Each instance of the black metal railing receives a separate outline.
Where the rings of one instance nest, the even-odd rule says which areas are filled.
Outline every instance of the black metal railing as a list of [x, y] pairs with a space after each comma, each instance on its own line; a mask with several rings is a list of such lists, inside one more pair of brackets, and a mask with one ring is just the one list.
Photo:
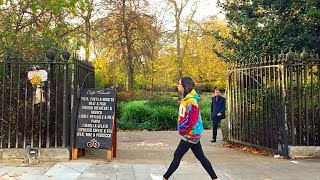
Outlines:
[[308, 54], [305, 50], [301, 54], [290, 52], [285, 55], [282, 53], [277, 56], [262, 57], [252, 61], [248, 61], [244, 63], [239, 62], [229, 69], [228, 89], [228, 93], [230, 129], [230, 140], [250, 145], [256, 147], [268, 149], [288, 156], [288, 145], [299, 146], [320, 146], [320, 62], [318, 54], [312, 53]]
[[[13, 57], [0, 61], [0, 121], [0, 148], [24, 148], [28, 146], [42, 148], [63, 147], [70, 146], [70, 142], [71, 114], [73, 106], [73, 98], [78, 95], [74, 87], [79, 87], [85, 76], [88, 76], [85, 82], [85, 87], [94, 87], [94, 71], [93, 66], [89, 63], [80, 61], [75, 56], [69, 61], [70, 53], [65, 56], [63, 51], [61, 54], [54, 54], [43, 58], [42, 61], [25, 61], [21, 59]], [[27, 75], [30, 67], [36, 67], [47, 72], [47, 80], [38, 85], [33, 85]]]

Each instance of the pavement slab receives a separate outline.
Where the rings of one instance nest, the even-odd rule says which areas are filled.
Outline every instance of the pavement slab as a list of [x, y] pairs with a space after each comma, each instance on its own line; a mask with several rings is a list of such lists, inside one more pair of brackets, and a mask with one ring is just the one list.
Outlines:
[[[179, 134], [175, 131], [167, 131], [163, 132], [118, 132], [118, 140], [117, 157], [108, 162], [105, 156], [105, 150], [87, 150], [86, 156], [81, 156], [76, 160], [65, 162], [42, 162], [36, 165], [32, 165], [20, 162], [0, 162], [0, 180], [4, 179], [9, 180], [13, 179], [36, 180], [60, 180], [78, 179], [85, 180], [89, 179], [104, 180], [150, 180], [150, 174], [156, 174], [163, 175], [166, 171], [171, 162], [175, 150], [180, 140]], [[293, 160], [272, 158], [272, 156], [259, 155], [222, 147], [221, 134], [219, 131], [217, 143], [210, 143], [211, 131], [204, 131], [201, 140], [203, 150], [205, 155], [211, 163], [216, 173], [220, 180], [320, 180], [320, 159], [297, 159]], [[178, 169], [169, 180], [210, 180], [209, 176], [190, 150], [188, 151], [182, 160]]]

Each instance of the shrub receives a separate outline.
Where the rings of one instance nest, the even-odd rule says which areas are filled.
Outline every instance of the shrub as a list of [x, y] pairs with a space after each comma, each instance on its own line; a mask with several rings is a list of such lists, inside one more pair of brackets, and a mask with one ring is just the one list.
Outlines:
[[143, 104], [147, 101], [134, 101], [124, 104], [121, 109], [120, 120], [125, 122], [130, 121], [134, 123], [142, 123], [147, 120], [150, 119], [152, 114], [153, 114], [153, 110], [148, 106], [146, 106]]
[[201, 96], [200, 94], [200, 99], [199, 104], [200, 108], [210, 108], [211, 106], [211, 100], [212, 96], [208, 94], [202, 94]]
[[211, 115], [211, 95], [203, 94], [202, 93], [200, 100], [199, 105], [204, 129], [208, 129], [212, 128]]
[[172, 92], [155, 92], [158, 96], [167, 97], [178, 97], [179, 95], [180, 94], [176, 91]]
[[124, 105], [126, 104], [122, 102], [121, 103], [117, 103], [116, 106], [116, 116], [117, 120], [119, 120], [122, 114], [122, 110]]
[[125, 121], [121, 119], [118, 119], [117, 122], [117, 127], [122, 130], [132, 130], [137, 129], [137, 123], [135, 123], [131, 121]]
[[117, 95], [117, 102], [124, 102], [131, 101], [133, 97], [133, 92], [131, 91], [121, 91], [119, 92], [118, 90]]
[[154, 99], [161, 96], [156, 95], [158, 94], [153, 93], [150, 91], [146, 91], [140, 90], [142, 91], [134, 91], [133, 96], [133, 100], [149, 100]]
[[[125, 130], [129, 129], [132, 130], [176, 130], [177, 128], [178, 109], [179, 105], [178, 101], [177, 101], [170, 97], [164, 97], [160, 98], [158, 97], [153, 99], [145, 101], [134, 101], [128, 102], [118, 103], [117, 110], [118, 128]], [[210, 116], [210, 112], [211, 96], [207, 95], [202, 95], [199, 104], [204, 128], [209, 130], [212, 126]]]
[[164, 97], [166, 98], [158, 98], [151, 100], [148, 101], [144, 104], [153, 108], [164, 106], [176, 108], [176, 110], [179, 106], [179, 105], [178, 101], [175, 100], [169, 97]]
[[211, 111], [210, 106], [209, 108], [201, 109], [200, 109], [203, 125], [204, 129], [210, 129], [212, 127], [211, 118]]
[[151, 120], [148, 120], [144, 121], [145, 122], [139, 124], [137, 127], [138, 130], [157, 130], [157, 126], [155, 122]]
[[164, 106], [162, 107], [157, 107], [152, 116], [152, 119], [157, 126], [158, 127], [154, 130], [173, 130], [177, 129], [177, 123], [178, 113], [176, 108], [168, 106]]
[[134, 90], [136, 91], [118, 91], [117, 94], [117, 101], [120, 102], [128, 102], [138, 100], [149, 100], [157, 98], [162, 96], [155, 93], [153, 93], [149, 91], [140, 91]]
[[220, 122], [222, 132], [223, 140], [229, 140], [229, 130], [228, 123], [229, 119], [227, 118], [223, 120], [222, 119], [221, 124]]

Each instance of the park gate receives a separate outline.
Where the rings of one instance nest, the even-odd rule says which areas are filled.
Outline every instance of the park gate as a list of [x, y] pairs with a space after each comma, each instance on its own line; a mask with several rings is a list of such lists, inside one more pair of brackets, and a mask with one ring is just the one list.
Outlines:
[[320, 146], [320, 63], [318, 54], [304, 52], [300, 54], [291, 52], [270, 57], [258, 58], [254, 61], [238, 63], [231, 67], [228, 72], [228, 95], [229, 136], [230, 140], [236, 142], [273, 151], [288, 156], [288, 146]]
[[[60, 148], [73, 147], [74, 139], [73, 135], [76, 121], [75, 112], [79, 96], [80, 89], [85, 87], [90, 88], [94, 87], [94, 70], [92, 64], [88, 62], [81, 61], [74, 55], [70, 60], [70, 53], [64, 49], [60, 55], [48, 50], [43, 58], [35, 59], [28, 61], [23, 60], [17, 56], [8, 56], [0, 60], [0, 148], [24, 148], [28, 147], [47, 148]], [[36, 79], [30, 79], [29, 75], [30, 71], [43, 72], [47, 78], [47, 80], [35, 85]]]

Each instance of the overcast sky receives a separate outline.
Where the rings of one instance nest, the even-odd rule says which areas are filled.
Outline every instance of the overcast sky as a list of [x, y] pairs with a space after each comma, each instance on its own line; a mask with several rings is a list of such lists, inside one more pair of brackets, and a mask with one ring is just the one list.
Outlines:
[[[216, 15], [219, 17], [217, 18], [224, 18], [224, 15], [218, 12], [221, 10], [217, 7], [217, 0], [200, 0], [197, 11], [196, 16], [197, 19], [203, 19], [209, 16]], [[149, 0], [149, 2], [153, 9], [154, 8], [160, 8], [165, 6], [165, 4], [166, 0]], [[191, 6], [184, 8], [184, 13], [186, 14], [190, 14], [191, 10]], [[194, 4], [192, 3], [197, 1], [195, 0], [190, 0], [189, 5]], [[179, 3], [181, 1], [185, 1], [183, 0], [175, 0]]]
[[[224, 19], [224, 16], [221, 12], [220, 14], [220, 10], [217, 6], [217, 0], [200, 0], [195, 16], [195, 20], [202, 20], [214, 15], [215, 15], [220, 19]], [[174, 28], [174, 22], [173, 15], [167, 12], [169, 10], [164, 10], [166, 7], [166, 0], [149, 0], [150, 5], [151, 7], [151, 11], [155, 11], [157, 12], [158, 18], [160, 18], [165, 15], [165, 24], [166, 29], [173, 30]], [[184, 8], [182, 15], [182, 17], [184, 17], [192, 13], [191, 6], [196, 0], [190, 0], [189, 5]], [[185, 0], [176, 0], [178, 3]]]
[[[220, 19], [224, 19], [225, 17], [221, 12], [220, 14], [220, 10], [217, 6], [217, 0], [198, 0], [200, 1], [198, 5], [195, 16], [195, 20], [203, 20], [211, 16], [215, 15]], [[167, 12], [169, 10], [164, 10], [166, 7], [166, 3], [164, 3], [168, 0], [148, 0], [150, 4], [150, 11], [153, 13], [157, 14], [158, 18], [160, 18], [164, 16], [165, 21], [164, 26], [168, 31], [172, 31], [176, 28], [173, 27], [175, 26], [174, 19], [173, 15]], [[195, 0], [190, 0], [189, 5], [190, 6], [185, 7], [184, 11], [183, 12], [183, 17], [190, 14], [192, 12], [191, 9], [191, 4], [194, 4], [192, 3], [197, 1]], [[79, 54], [84, 54], [84, 49], [81, 49], [81, 53]], [[178, 2], [185, 1], [183, 0], [175, 0]]]
[[216, 15], [217, 15], [219, 19], [223, 19], [224, 17], [224, 15], [220, 13], [219, 14], [220, 8], [217, 7], [217, 0], [200, 0], [199, 8], [198, 8], [196, 16], [197, 19], [203, 19], [209, 16]]

